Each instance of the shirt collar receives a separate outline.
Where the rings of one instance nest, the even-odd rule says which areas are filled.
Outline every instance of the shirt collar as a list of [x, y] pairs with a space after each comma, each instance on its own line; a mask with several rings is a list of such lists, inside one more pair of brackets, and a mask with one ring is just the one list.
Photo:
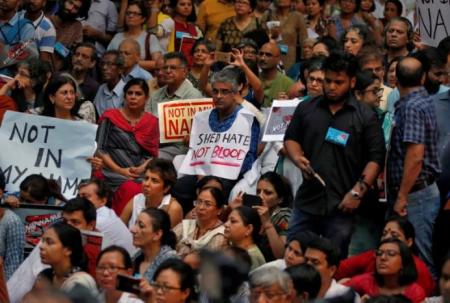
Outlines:
[[405, 103], [406, 100], [413, 98], [418, 95], [424, 96], [428, 96], [428, 93], [424, 87], [421, 87], [402, 97], [395, 103], [394, 107], [397, 108], [401, 106]]
[[185, 79], [174, 93], [173, 96], [169, 96], [167, 90], [167, 86], [164, 86], [164, 94], [166, 98], [170, 98], [175, 96], [180, 98], [184, 97], [181, 95], [187, 90], [190, 83], [190, 81], [186, 79]]

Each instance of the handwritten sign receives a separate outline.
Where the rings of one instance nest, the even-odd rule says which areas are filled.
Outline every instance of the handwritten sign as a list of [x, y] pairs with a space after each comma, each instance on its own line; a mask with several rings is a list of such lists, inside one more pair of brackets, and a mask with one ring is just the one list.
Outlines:
[[424, 44], [436, 47], [442, 39], [450, 35], [450, 0], [416, 0], [417, 18], [421, 38]]
[[286, 130], [293, 116], [295, 110], [297, 106], [302, 100], [296, 99], [291, 100], [274, 100], [272, 104], [266, 124], [262, 141], [266, 142], [277, 141], [283, 141]]
[[244, 109], [241, 109], [231, 127], [224, 132], [216, 132], [211, 129], [209, 125], [209, 117], [211, 110], [200, 112], [196, 114], [192, 128], [190, 140], [190, 148], [186, 156], [180, 169], [180, 173], [194, 175], [211, 175], [228, 179], [234, 180], [238, 178], [242, 165], [246, 155], [249, 150], [251, 141], [251, 128], [254, 118], [253, 114]]
[[8, 111], [5, 116], [0, 131], [0, 144], [2, 152], [0, 158], [0, 169], [6, 177], [6, 190], [12, 192], [19, 191], [19, 185], [25, 177], [31, 174], [40, 174], [47, 178], [55, 180], [59, 183], [63, 194], [67, 199], [76, 196], [79, 184], [84, 179], [88, 179], [91, 174], [91, 165], [86, 159], [94, 154], [96, 147], [95, 139], [97, 126], [83, 121], [72, 121]]
[[159, 125], [160, 133], [160, 143], [181, 142], [185, 137], [190, 135], [191, 131], [192, 123], [195, 114], [198, 112], [210, 109], [213, 107], [213, 103], [212, 99], [207, 98], [203, 99], [192, 99], [164, 102], [158, 104]]

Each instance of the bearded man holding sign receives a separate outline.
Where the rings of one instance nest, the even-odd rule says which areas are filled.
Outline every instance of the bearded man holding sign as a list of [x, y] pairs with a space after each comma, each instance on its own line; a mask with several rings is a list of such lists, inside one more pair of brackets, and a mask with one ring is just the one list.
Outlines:
[[204, 176], [211, 175], [221, 178], [227, 196], [235, 184], [245, 172], [249, 170], [257, 157], [257, 148], [260, 129], [254, 115], [236, 102], [240, 89], [236, 74], [233, 70], [225, 69], [213, 75], [211, 82], [213, 101], [215, 108], [209, 110], [196, 113], [193, 121], [189, 145], [189, 150], [180, 169], [180, 173], [187, 175], [178, 180], [174, 190], [183, 201], [185, 206], [192, 207], [192, 202], [195, 198], [195, 183]]

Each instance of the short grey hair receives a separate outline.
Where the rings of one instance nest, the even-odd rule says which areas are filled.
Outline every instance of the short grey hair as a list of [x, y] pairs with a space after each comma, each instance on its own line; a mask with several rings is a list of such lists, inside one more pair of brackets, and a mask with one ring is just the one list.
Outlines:
[[212, 78], [211, 79], [211, 85], [218, 82], [223, 83], [228, 83], [232, 84], [232, 89], [233, 93], [238, 93], [239, 89], [238, 74], [231, 69], [227, 68], [224, 69], [213, 74]]
[[140, 45], [136, 40], [131, 38], [126, 38], [128, 39], [124, 39], [119, 45], [119, 50], [120, 52], [120, 47], [125, 44], [131, 44], [138, 55], [141, 55], [141, 49]]
[[258, 268], [250, 273], [250, 288], [261, 287], [269, 287], [275, 284], [279, 286], [285, 293], [289, 293], [292, 282], [291, 278], [286, 272], [282, 271], [275, 267], [262, 267]]

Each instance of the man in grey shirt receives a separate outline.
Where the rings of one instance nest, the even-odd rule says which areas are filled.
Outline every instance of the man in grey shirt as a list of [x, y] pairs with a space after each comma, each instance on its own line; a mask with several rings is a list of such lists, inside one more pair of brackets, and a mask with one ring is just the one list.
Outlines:
[[[150, 100], [150, 109], [151, 113], [158, 117], [158, 103], [169, 101], [191, 99], [197, 99], [203, 97], [200, 91], [195, 88], [189, 80], [187, 80], [188, 70], [186, 57], [182, 53], [176, 52], [172, 52], [164, 55], [163, 75], [166, 85], [155, 91]], [[179, 155], [187, 153], [187, 147], [179, 143], [170, 143], [166, 144], [160, 144], [159, 154], [159, 158], [171, 160], [177, 155]]]

